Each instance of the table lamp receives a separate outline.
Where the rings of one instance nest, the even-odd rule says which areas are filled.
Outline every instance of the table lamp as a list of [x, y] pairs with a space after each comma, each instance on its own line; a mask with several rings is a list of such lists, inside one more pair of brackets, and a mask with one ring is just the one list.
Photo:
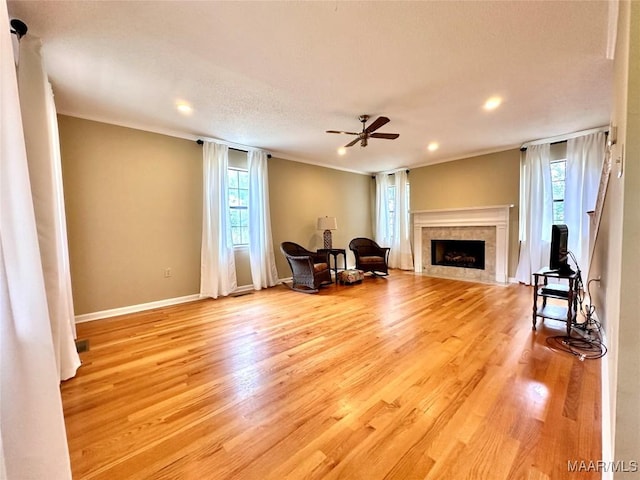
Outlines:
[[324, 230], [323, 235], [324, 245], [324, 249], [332, 249], [332, 235], [331, 230], [337, 230], [337, 222], [335, 217], [330, 217], [326, 216], [324, 217], [319, 217], [317, 223], [317, 230]]

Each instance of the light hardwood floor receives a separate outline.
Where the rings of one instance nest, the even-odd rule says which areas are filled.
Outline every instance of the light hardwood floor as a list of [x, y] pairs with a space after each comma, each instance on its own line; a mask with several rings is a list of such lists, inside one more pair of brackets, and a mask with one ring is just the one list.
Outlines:
[[368, 277], [358, 286], [330, 286], [314, 296], [297, 293], [280, 286], [241, 297], [202, 301], [78, 325], [79, 338], [91, 341], [76, 378], [63, 383], [62, 392], [74, 479], [463, 479], [600, 479], [599, 473], [569, 473], [568, 462], [601, 460], [600, 395], [600, 360], [579, 361], [576, 357], [549, 349], [544, 338], [564, 333], [564, 324], [547, 320], [535, 333], [531, 329], [531, 288], [519, 285], [499, 286], [432, 278], [396, 271], [385, 279]]

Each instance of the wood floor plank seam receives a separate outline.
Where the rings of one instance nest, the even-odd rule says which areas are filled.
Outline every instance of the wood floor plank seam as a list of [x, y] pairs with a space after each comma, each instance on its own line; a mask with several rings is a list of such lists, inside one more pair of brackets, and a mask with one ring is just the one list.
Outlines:
[[493, 480], [528, 478], [582, 480], [599, 478], [598, 474], [567, 472], [567, 461], [601, 459], [600, 360], [580, 362], [577, 357], [550, 349], [544, 340], [565, 330], [561, 322], [543, 322], [535, 332], [531, 330], [532, 290], [524, 285], [502, 286], [436, 278], [393, 270], [386, 279], [366, 277], [362, 284], [350, 286], [330, 285], [314, 295], [301, 294], [279, 286], [240, 297], [202, 300], [77, 325], [78, 336], [89, 341], [91, 349], [81, 354], [82, 365], [77, 376], [61, 385], [74, 479], [285, 479], [456, 479]]

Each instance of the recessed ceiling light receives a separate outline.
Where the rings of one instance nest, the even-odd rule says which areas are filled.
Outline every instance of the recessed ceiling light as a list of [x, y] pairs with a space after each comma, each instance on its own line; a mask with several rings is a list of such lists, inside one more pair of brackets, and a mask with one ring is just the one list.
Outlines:
[[340, 147], [339, 149], [338, 147], [337, 153], [342, 156], [346, 154], [346, 148], [344, 147]]
[[193, 108], [188, 104], [184, 102], [181, 102], [177, 103], [176, 107], [178, 111], [184, 114], [189, 114], [193, 112]]
[[430, 142], [427, 148], [430, 152], [434, 152], [435, 151], [439, 148], [439, 144], [436, 142]]
[[486, 100], [485, 104], [484, 104], [483, 108], [488, 111], [496, 109], [502, 102], [502, 98], [497, 96], [495, 96]]

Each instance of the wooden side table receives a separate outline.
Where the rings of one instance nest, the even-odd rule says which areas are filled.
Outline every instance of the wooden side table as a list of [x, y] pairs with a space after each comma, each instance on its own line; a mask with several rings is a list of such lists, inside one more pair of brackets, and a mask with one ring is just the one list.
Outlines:
[[[535, 331], [538, 317], [552, 319], [566, 322], [567, 336], [571, 336], [571, 329], [577, 315], [577, 294], [576, 290], [577, 286], [578, 273], [563, 273], [559, 271], [544, 268], [533, 274], [534, 278], [532, 328]], [[547, 299], [554, 298], [566, 301], [566, 306], [562, 305], [547, 305]], [[549, 279], [567, 280], [567, 284], [561, 283], [548, 283]], [[541, 298], [543, 303], [539, 309], [538, 305]]]
[[[338, 249], [332, 248], [330, 249], [318, 249], [318, 252], [321, 253], [327, 252], [331, 258], [333, 256], [333, 262], [334, 266], [333, 268], [335, 276], [335, 280], [337, 284], [338, 278], [338, 256], [341, 255], [343, 256], [343, 262], [344, 270], [347, 270], [346, 263], [346, 249]], [[331, 260], [329, 257], [329, 267], [331, 270]]]

